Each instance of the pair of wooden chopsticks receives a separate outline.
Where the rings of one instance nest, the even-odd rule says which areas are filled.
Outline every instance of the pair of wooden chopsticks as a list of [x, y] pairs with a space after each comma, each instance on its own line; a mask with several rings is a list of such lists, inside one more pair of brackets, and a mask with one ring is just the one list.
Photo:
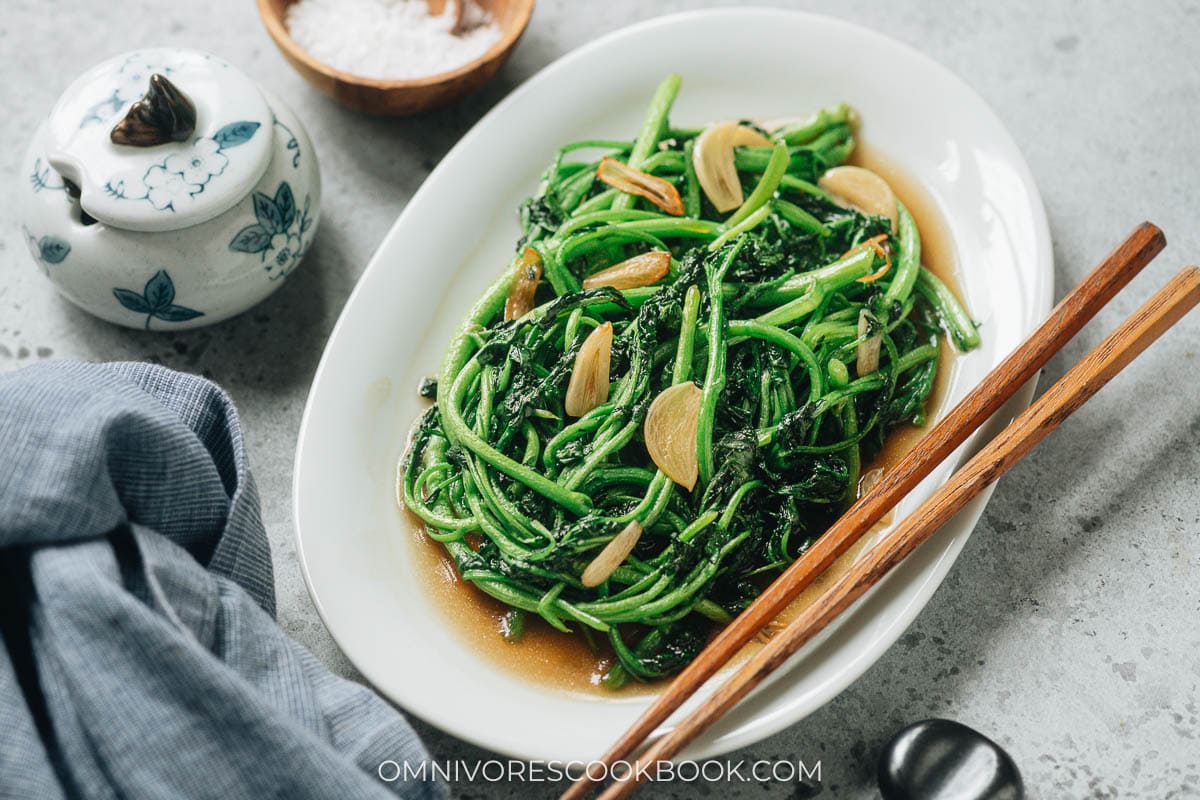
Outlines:
[[[1022, 387], [1165, 246], [1165, 236], [1155, 225], [1143, 222], [1055, 307], [1046, 321], [939, 422], [913, 449], [707, 646], [599, 760], [609, 766], [629, 758], [658, 727], [764, 627]], [[633, 765], [648, 765], [671, 758], [751, 691], [990, 484], [998, 478], [1163, 333], [1200, 302], [1200, 267], [1186, 267], [953, 475], [951, 479], [894, 528], [813, 603], [777, 633], [691, 714], [646, 750]], [[601, 794], [601, 800], [611, 800], [629, 795], [649, 770], [629, 769]], [[563, 800], [582, 798], [591, 786], [590, 771], [563, 794]]]

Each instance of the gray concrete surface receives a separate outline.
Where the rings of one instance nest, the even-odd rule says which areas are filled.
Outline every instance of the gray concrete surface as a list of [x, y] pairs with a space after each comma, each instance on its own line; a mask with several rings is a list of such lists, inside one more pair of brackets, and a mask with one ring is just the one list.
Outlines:
[[[1014, 753], [1034, 798], [1164, 798], [1200, 795], [1200, 393], [1199, 314], [1160, 343], [1002, 482], [981, 523], [947, 580], [903, 639], [855, 684], [813, 717], [738, 755], [823, 762], [822, 797], [872, 797], [875, 754], [900, 725], [933, 715], [955, 718], [992, 735]], [[15, 369], [45, 358], [146, 359], [209, 376], [229, 389], [241, 410], [274, 551], [281, 624], [336, 670], [355, 675], [318, 620], [302, 583], [293, 542], [289, 496], [295, 437], [309, 381], [339, 309], [385, 231], [440, 157], [495, 102], [538, 69], [577, 45], [637, 19], [710, 3], [543, 0], [515, 57], [488, 90], [457, 107], [406, 122], [369, 119], [346, 111], [311, 91], [277, 54], [248, 0], [196, 3], [5, 0], [0, 21], [0, 174], [13, 183], [27, 137], [71, 77], [109, 54], [145, 44], [180, 44], [214, 50], [263, 81], [306, 120], [322, 161], [326, 192], [322, 228], [307, 262], [272, 299], [239, 318], [201, 331], [173, 336], [127, 331], [93, 320], [59, 298], [32, 265], [14, 220], [14, 193], [0, 192], [0, 370]], [[1059, 296], [1135, 223], [1147, 217], [1165, 228], [1172, 243], [1162, 257], [1048, 368], [1043, 387], [1182, 264], [1200, 260], [1197, 202], [1200, 180], [1200, 2], [874, 2], [841, 0], [785, 4], [855, 20], [915, 46], [957, 72], [992, 104], [1022, 147], [1043, 192], [1053, 230]], [[791, 783], [655, 787], [659, 796], [806, 797], [812, 793]], [[551, 796], [552, 786], [457, 784], [462, 797]], [[420, 724], [438, 758], [483, 758], [483, 752]]]

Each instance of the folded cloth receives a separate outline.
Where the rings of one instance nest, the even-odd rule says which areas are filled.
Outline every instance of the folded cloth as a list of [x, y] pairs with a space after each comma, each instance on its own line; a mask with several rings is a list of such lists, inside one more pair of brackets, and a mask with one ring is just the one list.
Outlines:
[[236, 414], [228, 396], [207, 380], [151, 365], [49, 362], [0, 377], [0, 798], [322, 798], [443, 797], [444, 785], [413, 779], [385, 783], [377, 774], [385, 759], [417, 768], [429, 756], [409, 724], [369, 689], [333, 675], [274, 623], [273, 569]]

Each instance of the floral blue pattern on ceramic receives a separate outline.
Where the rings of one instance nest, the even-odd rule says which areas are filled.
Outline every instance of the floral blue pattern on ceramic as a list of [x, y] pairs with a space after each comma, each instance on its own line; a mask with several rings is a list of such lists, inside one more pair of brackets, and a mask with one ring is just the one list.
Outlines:
[[29, 182], [34, 192], [39, 192], [44, 190], [53, 191], [67, 191], [67, 186], [61, 176], [56, 173], [40, 158], [35, 158], [32, 171], [29, 176]]
[[[309, 251], [319, 218], [320, 182], [316, 157], [303, 126], [287, 107], [222, 59], [195, 51], [155, 48], [122, 55], [88, 71], [66, 91], [34, 139], [22, 164], [21, 191], [28, 192], [21, 221], [34, 261], [66, 298], [101, 318], [126, 326], [155, 330], [180, 329], [215, 323], [251, 307], [276, 289]], [[179, 131], [178, 140], [137, 147], [114, 144], [109, 133], [146, 94], [153, 75], [163, 76], [195, 105], [195, 128]]]
[[298, 212], [294, 195], [289, 184], [285, 181], [280, 184], [273, 198], [260, 192], [254, 192], [253, 203], [256, 222], [240, 230], [230, 243], [230, 250], [260, 255], [265, 268], [273, 281], [287, 276], [306, 252], [311, 239], [306, 237], [314, 221], [310, 215], [311, 197], [305, 196], [303, 208]]
[[31, 253], [42, 269], [44, 273], [48, 273], [49, 265], [62, 263], [70, 253], [71, 247], [69, 243], [59, 237], [51, 235], [46, 235], [39, 237], [23, 226], [22, 229]]
[[111, 60], [115, 65], [115, 79], [112, 83], [111, 91], [89, 107], [78, 123], [81, 128], [113, 121], [121, 111], [143, 97], [149, 79], [154, 74], [161, 74], [168, 77], [174, 77], [175, 69], [172, 59], [168, 51], [166, 58], [159, 58], [160, 50], [134, 51]]
[[212, 179], [222, 174], [230, 160], [225, 152], [251, 139], [261, 126], [259, 122], [239, 121], [227, 124], [212, 136], [198, 138], [187, 151], [175, 153], [150, 166], [142, 176], [123, 176], [107, 180], [104, 189], [113, 196], [125, 200], [146, 200], [157, 210], [176, 212], [185, 208], [203, 192]]
[[160, 270], [153, 275], [140, 293], [125, 288], [113, 288], [113, 295], [122, 306], [137, 314], [146, 314], [145, 329], [150, 331], [152, 320], [157, 319], [172, 323], [185, 322], [204, 316], [203, 312], [174, 303], [176, 292], [174, 284], [166, 270]]
[[288, 136], [286, 147], [289, 151], [293, 151], [292, 156], [293, 167], [299, 167], [301, 157], [298, 140], [293, 132], [284, 124], [279, 121], [278, 116], [273, 119], [274, 125], [282, 129]]

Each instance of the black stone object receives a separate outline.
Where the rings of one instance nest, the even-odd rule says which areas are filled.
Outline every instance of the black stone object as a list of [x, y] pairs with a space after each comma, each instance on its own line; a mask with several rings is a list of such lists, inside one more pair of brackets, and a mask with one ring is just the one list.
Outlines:
[[895, 735], [881, 753], [878, 769], [878, 781], [883, 800], [1023, 800], [1025, 793], [1019, 770], [1009, 754], [986, 736], [960, 723], [942, 719], [929, 719], [912, 724]]

